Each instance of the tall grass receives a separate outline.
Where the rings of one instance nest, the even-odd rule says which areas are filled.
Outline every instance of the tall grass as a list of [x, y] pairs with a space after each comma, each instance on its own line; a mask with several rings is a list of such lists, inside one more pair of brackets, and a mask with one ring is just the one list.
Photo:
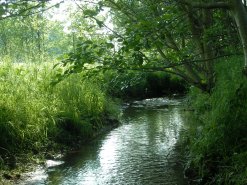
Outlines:
[[[216, 66], [217, 76], [217, 83], [211, 95], [205, 94], [194, 89], [191, 92], [192, 107], [194, 107], [199, 118], [200, 125], [188, 132], [188, 136], [190, 145], [190, 158], [189, 162], [190, 170], [189, 176], [192, 176], [197, 179], [198, 184], [236, 184], [243, 185], [247, 183], [247, 121], [247, 82], [246, 77], [243, 76], [241, 71], [243, 64], [242, 58], [233, 57], [227, 60], [218, 61]], [[190, 169], [194, 169], [193, 173], [191, 173]]]
[[52, 68], [52, 64], [46, 63], [41, 65], [33, 64], [12, 64], [6, 61], [0, 63], [0, 153], [3, 158], [11, 153], [29, 150], [33, 150], [37, 151], [46, 146], [51, 142], [58, 142], [68, 144], [72, 141], [78, 141], [78, 138], [83, 140], [91, 136], [94, 132], [105, 124], [104, 120], [110, 115], [116, 117], [118, 113], [114, 103], [107, 97], [98, 84], [87, 81], [82, 81], [82, 75], [76, 74], [71, 76], [55, 86], [50, 85], [52, 79], [56, 72]]

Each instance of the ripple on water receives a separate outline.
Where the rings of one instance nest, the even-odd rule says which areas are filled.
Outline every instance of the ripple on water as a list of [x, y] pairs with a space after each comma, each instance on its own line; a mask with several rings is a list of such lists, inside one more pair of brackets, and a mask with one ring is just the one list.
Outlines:
[[[165, 185], [182, 184], [183, 178], [182, 169], [179, 168], [178, 157], [174, 148], [179, 137], [179, 132], [183, 125], [183, 119], [179, 107], [180, 101], [162, 98], [156, 99], [149, 99], [142, 101], [137, 101], [125, 108], [122, 120], [123, 124], [89, 146], [83, 147], [81, 152], [75, 155], [67, 156], [64, 164], [60, 164], [56, 166], [52, 166], [52, 171], [47, 170], [41, 171], [44, 179], [39, 182], [37, 180], [35, 184], [48, 184], [67, 185], [71, 184], [96, 185], [114, 184], [119, 185], [150, 185], [154, 184]], [[55, 163], [50, 161], [48, 166]]]

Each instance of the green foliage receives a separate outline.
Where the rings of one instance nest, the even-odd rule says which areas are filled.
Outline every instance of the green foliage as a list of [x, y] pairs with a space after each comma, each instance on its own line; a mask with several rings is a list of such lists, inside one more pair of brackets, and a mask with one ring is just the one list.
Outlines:
[[10, 59], [14, 62], [43, 62], [48, 60], [52, 60], [56, 58], [60, 55], [65, 53], [70, 49], [72, 49], [73, 44], [71, 40], [73, 36], [63, 31], [64, 27], [58, 22], [45, 19], [45, 16], [41, 14], [36, 14], [31, 16], [23, 18], [24, 17], [17, 17], [5, 19], [0, 21], [0, 54], [1, 58], [5, 58]]
[[0, 124], [0, 153], [2, 157], [11, 153], [29, 150], [33, 150], [38, 151], [52, 142], [57, 142], [64, 143], [69, 145], [78, 144], [78, 141], [82, 141], [90, 137], [106, 123], [106, 119], [110, 116], [116, 118], [118, 114], [118, 109], [113, 110], [111, 106], [115, 105], [111, 101], [101, 89], [99, 85], [90, 81], [84, 82], [81, 81], [82, 75], [71, 75], [70, 77], [54, 87], [51, 87], [50, 83], [56, 72], [52, 70], [52, 64], [47, 63], [42, 65], [1, 63], [0, 72]]
[[97, 72], [97, 77], [95, 74], [92, 76], [88, 76], [91, 80], [99, 82], [101, 87], [105, 90], [106, 93], [112, 97], [124, 99], [141, 99], [153, 97], [169, 96], [173, 94], [180, 94], [180, 95], [185, 93], [187, 89], [187, 84], [182, 80], [178, 78], [163, 72], [146, 72], [130, 70], [107, 70], [105, 71]]
[[236, 31], [230, 26], [231, 18], [223, 11], [205, 9], [201, 8], [193, 8], [189, 1], [159, 1], [143, 0], [134, 2], [126, 0], [116, 1], [108, 1], [104, 1], [106, 6], [110, 7], [112, 11], [114, 24], [119, 34], [115, 34], [115, 40], [117, 40], [120, 49], [124, 58], [128, 55], [130, 60], [121, 60], [123, 66], [130, 63], [133, 58], [132, 66], [146, 69], [161, 70], [175, 73], [191, 84], [209, 93], [214, 85], [214, 80], [213, 59], [220, 57], [222, 55], [226, 55], [233, 51], [237, 51], [232, 48], [232, 42], [236, 50], [239, 45]]
[[[73, 73], [78, 73], [82, 71], [89, 71], [87, 76], [94, 74], [98, 74], [102, 71], [111, 70], [116, 70], [119, 72], [131, 70], [137, 70], [147, 72], [164, 71], [168, 73], [175, 74], [196, 87], [209, 93], [214, 86], [215, 80], [213, 67], [214, 63], [214, 59], [233, 52], [237, 45], [238, 39], [236, 35], [236, 30], [230, 26], [231, 19], [225, 12], [219, 11], [213, 11], [206, 9], [195, 9], [187, 3], [182, 3], [179, 1], [152, 1], [148, 0], [135, 2], [133, 1], [122, 0], [120, 1], [101, 1], [92, 5], [87, 2], [78, 5], [81, 13], [70, 15], [73, 19], [70, 29], [74, 32], [73, 39], [77, 40], [73, 44], [73, 50], [64, 56], [61, 65], [67, 66], [67, 70], [62, 74], [57, 77], [59, 81]], [[106, 13], [111, 14], [111, 18], [114, 24], [114, 29], [108, 29], [113, 33], [109, 34], [104, 34], [105, 30], [97, 31], [101, 27], [107, 27], [107, 19], [100, 15], [103, 5], [112, 10]], [[234, 48], [229, 46], [227, 42], [234, 43]], [[219, 30], [224, 30], [222, 34], [218, 34]]]
[[217, 70], [217, 84], [210, 96], [199, 92], [193, 92], [194, 96], [197, 95], [197, 99], [192, 99], [193, 105], [199, 114], [204, 114], [200, 118], [200, 122], [204, 123], [198, 126], [192, 131], [189, 132], [190, 148], [190, 166], [196, 170], [198, 180], [203, 184], [238, 184], [244, 185], [247, 181], [246, 167], [247, 136], [246, 138], [247, 128], [246, 122], [247, 118], [247, 83], [241, 72], [242, 60], [238, 58], [234, 57], [227, 60], [218, 62], [216, 72]]
[[[139, 99], [146, 95], [145, 94], [144, 85], [145, 87], [145, 80], [146, 76], [144, 73], [131, 71], [119, 72], [115, 70], [109, 70], [102, 74], [103, 83], [104, 87], [108, 93], [109, 94], [114, 97], [124, 98], [131, 97], [136, 97], [137, 99], [139, 94]], [[127, 92], [130, 89], [135, 92], [131, 94]], [[136, 92], [136, 90], [139, 90], [139, 93]], [[136, 96], [133, 96], [133, 94], [136, 94]]]
[[[107, 106], [110, 105], [110, 100], [106, 96], [104, 92], [98, 87], [100, 86], [89, 81], [82, 81], [84, 77], [80, 74], [76, 75], [72, 75], [68, 78], [55, 86], [54, 91], [60, 101], [58, 107], [59, 111], [57, 117], [61, 123], [61, 128], [67, 132], [70, 131], [75, 134], [81, 137], [85, 137], [92, 136], [92, 134], [103, 126], [104, 117], [108, 112]], [[112, 116], [116, 116], [116, 113], [111, 112]]]
[[5, 1], [1, 1], [0, 4], [0, 18], [12, 17], [19, 16], [24, 16], [40, 11], [40, 9], [44, 7], [46, 1], [37, 1], [39, 2], [32, 1], [14, 0], [7, 0]]
[[[0, 89], [1, 97], [0, 103], [1, 111], [0, 119], [1, 129], [1, 146], [7, 149], [20, 149], [20, 147], [29, 148], [35, 148], [37, 144], [36, 141], [43, 141], [46, 136], [46, 125], [48, 121], [45, 115], [50, 112], [52, 115], [52, 111], [49, 106], [47, 99], [47, 94], [41, 93], [42, 89], [40, 89], [42, 76], [37, 76], [38, 72], [38, 69], [33, 69], [31, 72], [27, 69], [21, 66], [14, 66], [10, 64], [1, 64], [1, 85]], [[46, 84], [41, 84], [45, 88]]]
[[57, 74], [54, 84], [59, 82], [73, 74], [78, 73], [82, 73], [87, 78], [97, 78], [98, 75], [105, 80], [101, 81], [104, 85], [107, 92], [114, 96], [121, 97], [135, 97], [140, 98], [156, 96], [160, 96], [171, 93], [183, 93], [185, 90], [185, 82], [176, 77], [164, 73], [162, 68], [153, 68], [149, 66], [149, 64], [144, 61], [144, 55], [136, 47], [132, 48], [130, 44], [128, 48], [124, 47], [115, 52], [114, 47], [114, 43], [103, 40], [96, 40], [81, 38], [79, 38], [80, 40], [73, 51], [64, 55], [61, 62], [55, 65], [55, 69], [59, 67], [65, 70]]

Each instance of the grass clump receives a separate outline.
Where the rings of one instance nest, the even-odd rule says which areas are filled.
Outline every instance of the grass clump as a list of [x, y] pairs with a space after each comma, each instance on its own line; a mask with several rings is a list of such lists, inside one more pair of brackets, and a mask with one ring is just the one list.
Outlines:
[[219, 61], [216, 66], [217, 76], [217, 83], [211, 95], [202, 93], [197, 90], [191, 90], [191, 96], [192, 106], [194, 107], [197, 119], [197, 125], [189, 130], [187, 138], [189, 143], [189, 161], [187, 165], [186, 175], [193, 179], [194, 184], [233, 184], [244, 185], [247, 181], [247, 126], [247, 79], [241, 74], [242, 59], [234, 57], [223, 61]]
[[52, 64], [47, 63], [42, 65], [32, 64], [13, 64], [6, 62], [0, 64], [0, 155], [0, 167], [8, 163], [8, 159], [19, 153], [32, 152], [36, 153], [50, 149], [56, 143], [68, 145], [78, 144], [80, 141], [84, 141], [91, 137], [102, 127], [109, 122], [109, 117], [116, 118], [118, 114], [116, 106], [101, 88], [98, 84], [87, 81], [82, 81], [82, 74], [75, 74], [53, 87], [50, 84], [56, 72], [52, 68]]

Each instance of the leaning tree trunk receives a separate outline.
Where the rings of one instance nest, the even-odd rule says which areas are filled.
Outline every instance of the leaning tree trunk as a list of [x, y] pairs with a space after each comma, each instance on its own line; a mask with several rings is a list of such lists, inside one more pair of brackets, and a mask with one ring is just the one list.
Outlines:
[[240, 37], [243, 49], [244, 57], [245, 64], [243, 72], [247, 77], [247, 12], [245, 8], [243, 2], [242, 4], [242, 0], [231, 0], [231, 9], [232, 15], [234, 18], [238, 28], [238, 30]]

